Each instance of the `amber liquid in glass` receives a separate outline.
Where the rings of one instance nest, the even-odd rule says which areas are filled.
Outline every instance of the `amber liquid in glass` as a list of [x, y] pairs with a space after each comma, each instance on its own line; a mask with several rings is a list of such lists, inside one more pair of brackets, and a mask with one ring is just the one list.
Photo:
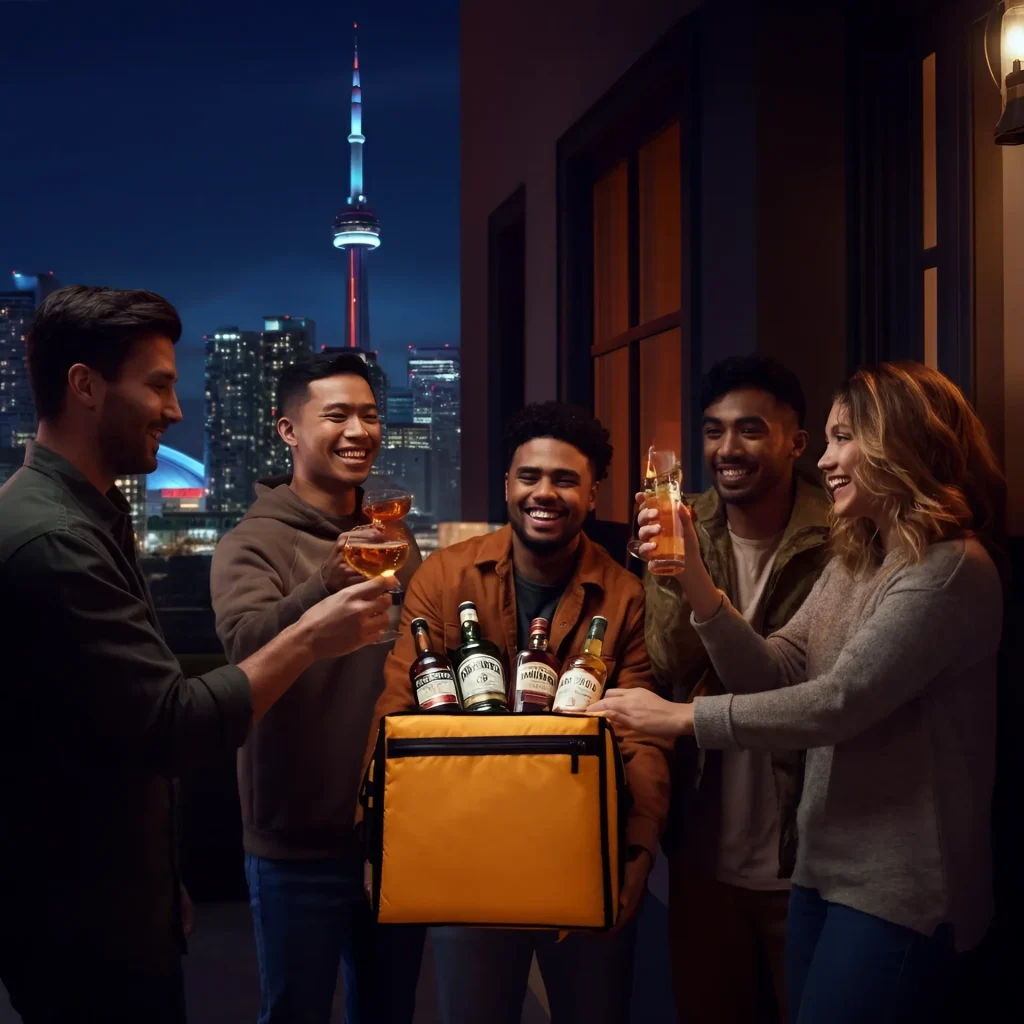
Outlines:
[[685, 546], [679, 512], [682, 501], [681, 484], [681, 470], [675, 466], [670, 472], [662, 474], [657, 477], [653, 503], [648, 501], [648, 507], [654, 506], [658, 512], [658, 524], [662, 530], [655, 539], [655, 547], [648, 564], [649, 571], [656, 575], [675, 575], [685, 568]]
[[347, 563], [358, 572], [369, 578], [380, 576], [391, 576], [406, 563], [409, 551], [408, 540], [374, 541], [362, 542], [351, 538], [344, 548], [344, 555]]
[[391, 498], [364, 505], [364, 510], [371, 520], [375, 522], [392, 522], [403, 518], [410, 512], [412, 499], [411, 495], [405, 495], [401, 497]]

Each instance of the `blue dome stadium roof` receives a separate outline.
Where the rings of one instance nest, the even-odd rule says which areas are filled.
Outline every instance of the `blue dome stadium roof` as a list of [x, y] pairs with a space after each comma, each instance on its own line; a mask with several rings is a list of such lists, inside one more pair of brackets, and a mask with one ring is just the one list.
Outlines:
[[205, 472], [203, 464], [179, 451], [162, 444], [157, 451], [158, 468], [147, 477], [147, 490], [206, 488]]

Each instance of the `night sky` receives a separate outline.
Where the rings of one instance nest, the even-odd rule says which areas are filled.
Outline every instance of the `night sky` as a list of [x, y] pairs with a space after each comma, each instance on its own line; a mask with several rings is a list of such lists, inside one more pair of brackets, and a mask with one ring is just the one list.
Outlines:
[[348, 194], [348, 143], [353, 21], [359, 19], [366, 194], [382, 225], [382, 246], [370, 256], [371, 340], [390, 376], [404, 373], [405, 346], [458, 341], [458, 0], [329, 2], [325, 0], [219, 0], [146, 3], [139, 0], [0, 0], [0, 81], [4, 126], [0, 163], [0, 270], [53, 271], [60, 282], [151, 288], [170, 298], [182, 315], [185, 330], [177, 351], [186, 419], [167, 442], [199, 456], [201, 447], [202, 335], [224, 324], [259, 330], [264, 314], [287, 313], [315, 318], [319, 343], [343, 343], [344, 255], [331, 247], [331, 223]]

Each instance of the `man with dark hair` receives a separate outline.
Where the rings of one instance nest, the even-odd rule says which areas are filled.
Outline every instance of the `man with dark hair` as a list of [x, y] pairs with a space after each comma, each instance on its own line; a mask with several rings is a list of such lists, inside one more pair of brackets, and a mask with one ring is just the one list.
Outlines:
[[[759, 1019], [785, 1020], [783, 951], [789, 888], [796, 842], [795, 813], [802, 783], [803, 753], [698, 752], [692, 740], [677, 746], [673, 808], [666, 843], [670, 861], [670, 930], [678, 1018], [690, 1024], [748, 1024]], [[710, 369], [702, 388], [704, 456], [713, 487], [690, 498], [703, 558], [716, 583], [764, 636], [781, 628], [804, 601], [828, 558], [827, 497], [817, 484], [799, 477], [794, 465], [807, 446], [804, 395], [795, 374], [769, 358], [755, 355], [724, 360]], [[647, 574], [647, 644], [656, 677], [680, 700], [722, 691], [702, 644], [690, 622], [690, 610], [677, 579]], [[622, 706], [628, 714], [633, 695], [628, 694]]]
[[354, 651], [369, 641], [387, 618], [388, 597], [377, 580], [322, 601], [238, 664], [187, 679], [164, 641], [136, 553], [128, 505], [114, 483], [119, 476], [153, 472], [162, 433], [182, 418], [177, 400], [174, 346], [182, 330], [174, 308], [154, 293], [74, 286], [51, 293], [37, 311], [27, 344], [28, 370], [39, 413], [37, 441], [28, 451], [24, 466], [0, 490], [0, 643], [13, 659], [0, 692], [0, 881], [5, 897], [0, 935], [0, 974], [16, 1010], [28, 1024], [98, 1019], [119, 1024], [182, 1022], [185, 1018], [181, 964], [184, 936], [176, 847], [175, 778], [235, 747], [313, 661]]
[[[239, 753], [238, 768], [247, 874], [260, 968], [262, 1022], [328, 1024], [340, 963], [344, 969], [347, 1024], [406, 1024], [412, 1020], [423, 933], [374, 926], [362, 884], [362, 849], [354, 833], [355, 804], [366, 737], [374, 704], [381, 691], [387, 645], [377, 644], [308, 667], [292, 692], [253, 729]], [[300, 617], [306, 608], [357, 583], [362, 578], [344, 562], [343, 551], [350, 529], [367, 521], [362, 513], [363, 487], [383, 442], [380, 418], [365, 363], [356, 352], [310, 357], [283, 371], [278, 391], [278, 432], [292, 452], [293, 473], [256, 483], [256, 500], [240, 524], [220, 542], [212, 561], [211, 590], [219, 635], [231, 660], [243, 658]], [[414, 538], [407, 532], [411, 555], [398, 577], [405, 582], [421, 562]]]
[[[608, 623], [603, 653], [609, 668], [608, 687], [652, 687], [651, 671], [644, 641], [644, 598], [640, 582], [581, 532], [613, 455], [606, 429], [585, 411], [553, 402], [525, 407], [506, 427], [506, 485], [508, 527], [439, 551], [428, 558], [410, 584], [402, 618], [403, 632], [385, 666], [385, 689], [375, 709], [367, 759], [371, 753], [381, 717], [415, 707], [408, 671], [416, 655], [408, 625], [419, 616], [427, 621], [433, 643], [452, 650], [460, 646], [458, 605], [468, 599], [476, 603], [482, 635], [497, 644], [508, 670], [518, 651], [528, 646], [531, 619], [542, 616], [550, 621], [550, 650], [561, 660], [580, 650], [593, 615], [605, 616]], [[432, 929], [432, 946], [437, 969], [439, 1003], [443, 1024], [518, 1024], [534, 953], [543, 977], [554, 1021], [607, 1024], [628, 1020], [637, 914], [667, 812], [668, 772], [666, 744], [628, 730], [619, 736], [633, 801], [627, 824], [628, 861], [617, 930], [610, 935], [571, 934], [559, 943], [554, 933], [453, 927]]]

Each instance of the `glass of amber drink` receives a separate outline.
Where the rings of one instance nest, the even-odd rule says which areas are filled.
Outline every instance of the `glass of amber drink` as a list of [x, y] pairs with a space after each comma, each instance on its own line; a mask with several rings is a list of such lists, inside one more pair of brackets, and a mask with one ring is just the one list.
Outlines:
[[683, 529], [679, 514], [682, 503], [682, 472], [679, 460], [675, 451], [663, 448], [651, 447], [648, 458], [649, 469], [653, 470], [654, 486], [654, 500], [651, 505], [657, 508], [660, 531], [654, 542], [655, 548], [648, 561], [648, 570], [654, 575], [676, 575], [685, 568], [685, 551]]
[[397, 488], [379, 488], [366, 491], [363, 498], [363, 510], [372, 523], [377, 524], [394, 522], [403, 518], [410, 511], [412, 503], [412, 495], [407, 491]]
[[[367, 578], [382, 576], [394, 581], [393, 593], [401, 593], [401, 587], [395, 576], [408, 559], [409, 551], [408, 535], [402, 527], [392, 521], [356, 527], [348, 534], [344, 549], [345, 562], [352, 568]], [[396, 640], [400, 634], [394, 629], [383, 630], [376, 643], [384, 643]]]

